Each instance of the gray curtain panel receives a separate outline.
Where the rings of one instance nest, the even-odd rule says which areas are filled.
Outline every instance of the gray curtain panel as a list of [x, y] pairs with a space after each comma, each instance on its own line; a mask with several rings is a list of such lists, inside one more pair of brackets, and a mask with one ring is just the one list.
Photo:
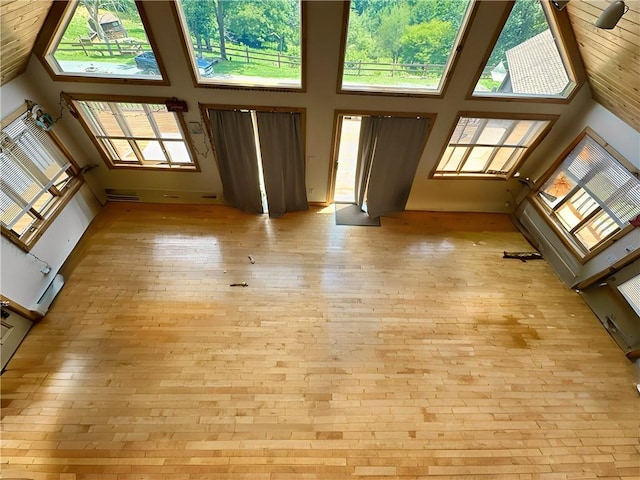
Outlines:
[[306, 194], [305, 165], [302, 141], [301, 114], [285, 112], [256, 112], [263, 171], [269, 213], [270, 217], [278, 217], [293, 211], [308, 210], [308, 205]]
[[377, 134], [377, 129], [381, 119], [378, 117], [370, 117], [366, 116], [361, 118], [361, 123], [358, 148], [356, 170], [355, 181], [356, 203], [362, 210], [365, 201], [373, 157], [375, 150]]
[[367, 212], [371, 218], [376, 218], [382, 215], [404, 210], [407, 202], [424, 145], [430, 119], [424, 118], [379, 117], [377, 125], [375, 129], [374, 150], [368, 182], [366, 196]]
[[212, 110], [209, 113], [211, 123], [212, 137], [223, 187], [225, 198], [229, 204], [247, 213], [263, 213], [259, 182], [259, 175], [255, 145], [254, 134], [250, 112], [245, 112], [229, 110]]

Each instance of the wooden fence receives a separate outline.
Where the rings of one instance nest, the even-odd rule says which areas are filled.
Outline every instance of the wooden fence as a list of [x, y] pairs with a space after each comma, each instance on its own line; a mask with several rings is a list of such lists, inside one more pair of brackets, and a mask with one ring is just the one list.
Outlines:
[[108, 56], [126, 56], [135, 55], [144, 51], [150, 51], [151, 47], [148, 43], [135, 41], [120, 41], [116, 40], [109, 42], [97, 42], [81, 38], [76, 42], [60, 42], [56, 52], [82, 52], [87, 56], [93, 55]]
[[[363, 76], [381, 74], [386, 74], [391, 77], [408, 75], [425, 77], [430, 76], [440, 76], [444, 74], [445, 65], [440, 64], [394, 63], [359, 62], [345, 62], [344, 69], [344, 75]], [[143, 51], [151, 51], [149, 43], [131, 41], [125, 42], [115, 40], [109, 43], [101, 42], [93, 42], [88, 39], [79, 39], [79, 42], [60, 43], [57, 52], [82, 52], [86, 55], [118, 56], [135, 55]], [[280, 52], [275, 54], [253, 49], [226, 46], [227, 59], [231, 60], [274, 65], [278, 67], [296, 67], [300, 65], [301, 61], [299, 56], [285, 55]], [[219, 45], [204, 47], [197, 49], [198, 56], [221, 57]], [[483, 72], [481, 78], [491, 78], [491, 67], [486, 67]]]
[[[295, 67], [299, 66], [301, 62], [299, 56], [286, 55], [279, 52], [275, 54], [253, 49], [246, 47], [242, 48], [226, 46], [225, 48], [228, 60], [236, 60], [240, 59], [247, 63], [260, 63], [274, 65], [280, 68], [283, 66]], [[208, 54], [221, 58], [221, 52], [218, 44], [209, 48], [205, 47], [197, 50], [199, 56], [204, 56]]]

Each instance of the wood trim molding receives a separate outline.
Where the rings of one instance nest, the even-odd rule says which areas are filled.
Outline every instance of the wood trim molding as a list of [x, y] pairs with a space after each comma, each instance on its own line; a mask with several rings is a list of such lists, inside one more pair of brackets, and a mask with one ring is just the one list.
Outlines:
[[612, 275], [616, 272], [624, 268], [640, 258], [640, 249], [637, 249], [629, 255], [608, 267], [607, 269], [580, 281], [570, 287], [573, 289], [583, 290]]
[[72, 101], [95, 101], [121, 103], [163, 104], [172, 98], [166, 97], [154, 97], [99, 94], [79, 94], [62, 92], [61, 96], [67, 104], [72, 114], [77, 120], [93, 144], [108, 168], [115, 170], [135, 170], [171, 172], [200, 172], [201, 170], [193, 143], [193, 141], [183, 114], [180, 112], [174, 112], [183, 134], [183, 139], [189, 152], [193, 161], [193, 164], [169, 168], [157, 167], [150, 165], [128, 165], [114, 164], [107, 155], [84, 119], [79, 113], [75, 107]]
[[190, 67], [189, 71], [194, 88], [213, 88], [231, 90], [271, 92], [302, 93], [306, 93], [306, 74], [307, 36], [306, 32], [307, 14], [306, 0], [300, 0], [301, 29], [300, 34], [301, 73], [300, 78], [300, 88], [283, 87], [277, 86], [245, 85], [238, 83], [199, 82], [194, 70], [195, 66], [193, 60], [192, 49], [187, 43], [189, 37], [186, 33], [184, 24], [175, 2], [171, 2], [172, 16], [182, 41], [180, 42], [184, 54]]
[[3, 303], [3, 307], [15, 313], [20, 315], [29, 320], [36, 322], [42, 319], [44, 316], [40, 313], [29, 309], [15, 302], [9, 298], [4, 295], [0, 294], [0, 298]]
[[[512, 113], [481, 111], [477, 112], [469, 111], [459, 111], [447, 137], [446, 141], [443, 145], [436, 162], [429, 173], [429, 179], [440, 180], [503, 180], [501, 181], [510, 180], [531, 154], [540, 144], [544, 140], [560, 117], [559, 115], [549, 114], [540, 114]], [[533, 120], [548, 121], [549, 123], [530, 146], [526, 150], [522, 156], [512, 168], [510, 173], [503, 176], [485, 174], [457, 176], [458, 175], [435, 176], [439, 163], [447, 148], [450, 140], [454, 133], [459, 121], [461, 117], [475, 118], [507, 120]]]

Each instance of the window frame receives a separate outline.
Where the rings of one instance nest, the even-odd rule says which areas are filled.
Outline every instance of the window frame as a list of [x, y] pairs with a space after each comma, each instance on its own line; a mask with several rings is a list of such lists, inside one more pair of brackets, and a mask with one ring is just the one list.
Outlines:
[[560, 10], [552, 6], [551, 2], [546, 0], [539, 0], [551, 32], [556, 41], [557, 47], [569, 80], [569, 84], [564, 90], [569, 90], [566, 95], [558, 96], [539, 96], [527, 94], [504, 94], [498, 95], [487, 92], [480, 94], [476, 93], [475, 89], [485, 68], [491, 56], [514, 7], [516, 0], [512, 0], [501, 20], [487, 51], [484, 56], [467, 94], [466, 99], [470, 100], [511, 102], [515, 100], [522, 102], [541, 103], [556, 103], [565, 104], [570, 103], [581, 87], [586, 81], [586, 75], [581, 67], [582, 63], [576, 40], [575, 39], [566, 9]]
[[396, 97], [404, 97], [433, 98], [438, 99], [444, 97], [450, 82], [452, 75], [455, 70], [470, 30], [470, 26], [473, 22], [479, 7], [480, 0], [469, 0], [468, 13], [461, 26], [451, 52], [442, 77], [440, 89], [432, 92], [421, 90], [409, 91], [411, 90], [382, 90], [364, 89], [360, 86], [359, 89], [343, 89], [343, 83], [344, 67], [345, 61], [351, 6], [351, 0], [347, 0], [343, 2], [343, 23], [342, 28], [336, 92], [337, 94], [358, 95], [366, 95]]
[[151, 28], [143, 4], [142, 0], [134, 0], [136, 6], [151, 48], [156, 60], [161, 78], [157, 79], [140, 77], [111, 77], [84, 75], [68, 72], [57, 72], [50, 62], [55, 62], [53, 51], [63, 35], [70, 21], [76, 5], [81, 0], [55, 0], [52, 5], [34, 47], [34, 52], [53, 81], [62, 81], [138, 85], [158, 85], [167, 86], [171, 84]]
[[[179, 112], [172, 112], [182, 135], [181, 138], [193, 163], [175, 163], [168, 166], [159, 166], [152, 164], [122, 162], [124, 163], [115, 163], [109, 155], [87, 121], [78, 111], [75, 102], [92, 102], [117, 103], [160, 104], [165, 105], [171, 98], [112, 95], [84, 94], [62, 93], [63, 97], [72, 114], [78, 121], [100, 154], [106, 166], [112, 170], [121, 170], [125, 169], [149, 171], [176, 172], [201, 172], [192, 138], [183, 115]], [[151, 139], [142, 138], [143, 141], [158, 141], [164, 140], [160, 137]], [[135, 135], [131, 135], [132, 140], [138, 139]], [[112, 138], [108, 134], [103, 138]]]
[[306, 69], [307, 50], [306, 46], [307, 30], [307, 0], [300, 0], [300, 11], [301, 25], [300, 32], [301, 36], [300, 41], [300, 67], [301, 71], [300, 80], [300, 87], [290, 87], [271, 85], [215, 82], [212, 81], [206, 82], [199, 81], [199, 77], [196, 73], [197, 66], [195, 63], [195, 58], [193, 46], [189, 40], [189, 31], [187, 26], [183, 22], [183, 18], [179, 11], [176, 2], [170, 2], [175, 24], [181, 39], [180, 43], [185, 56], [190, 67], [189, 72], [191, 76], [194, 87], [201, 88], [213, 88], [238, 90], [282, 92], [306, 93], [307, 83]]
[[[551, 215], [554, 210], [538, 199], [538, 193], [549, 179], [556, 173], [558, 169], [577, 145], [587, 136], [597, 143], [633, 176], [639, 178], [640, 172], [605, 140], [590, 128], [586, 127], [567, 147], [556, 160], [535, 183], [528, 195], [527, 199], [560, 239], [567, 249], [577, 258], [580, 263], [584, 264], [634, 229], [633, 225], [629, 224], [605, 237], [588, 250], [568, 229], [561, 226]], [[574, 227], [570, 230], [576, 231], [588, 221], [605, 210], [599, 205]], [[580, 188], [579, 184], [572, 188], [572, 193]], [[572, 195], [567, 194], [564, 198], [568, 198]], [[558, 203], [562, 205], [567, 202]]]
[[[53, 195], [53, 199], [43, 212], [38, 212], [32, 208], [28, 211], [35, 218], [27, 230], [21, 234], [5, 226], [0, 224], [2, 235], [18, 247], [26, 252], [31, 250], [78, 191], [84, 183], [81, 170], [69, 152], [55, 134], [51, 131], [45, 131], [45, 133], [54, 144], [69, 165], [65, 171], [68, 175], [69, 179], [62, 189], [58, 189], [54, 185], [42, 187], [41, 191], [45, 189]], [[29, 112], [29, 106], [26, 102], [20, 108], [3, 118], [0, 122], [0, 128], [2, 129], [16, 121]], [[26, 204], [31, 203], [23, 199]]]
[[[442, 180], [508, 180], [514, 177], [520, 168], [532, 153], [545, 138], [549, 133], [555, 124], [559, 117], [558, 115], [542, 114], [513, 114], [494, 112], [478, 112], [460, 111], [456, 116], [445, 143], [440, 153], [436, 162], [429, 175], [429, 179]], [[455, 173], [447, 174], [440, 174], [438, 170], [440, 162], [451, 144], [451, 140], [461, 118], [477, 118], [489, 120], [518, 120], [547, 121], [549, 122], [511, 168], [507, 174], [477, 173], [472, 173], [460, 175]], [[475, 144], [469, 142], [468, 146], [474, 146]], [[494, 148], [501, 146], [495, 144]]]

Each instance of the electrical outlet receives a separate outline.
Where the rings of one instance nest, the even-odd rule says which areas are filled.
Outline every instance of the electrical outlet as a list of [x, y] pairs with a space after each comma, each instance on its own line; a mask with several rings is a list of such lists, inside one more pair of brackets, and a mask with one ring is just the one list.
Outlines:
[[313, 188], [309, 188], [308, 191], [309, 194], [313, 194], [314, 190]]
[[625, 247], [625, 251], [627, 254], [631, 253], [636, 249], [631, 245], [626, 245]]
[[616, 259], [615, 255], [611, 254], [609, 254], [606, 256], [606, 260], [609, 265], [611, 265], [615, 263], [617, 259]]

